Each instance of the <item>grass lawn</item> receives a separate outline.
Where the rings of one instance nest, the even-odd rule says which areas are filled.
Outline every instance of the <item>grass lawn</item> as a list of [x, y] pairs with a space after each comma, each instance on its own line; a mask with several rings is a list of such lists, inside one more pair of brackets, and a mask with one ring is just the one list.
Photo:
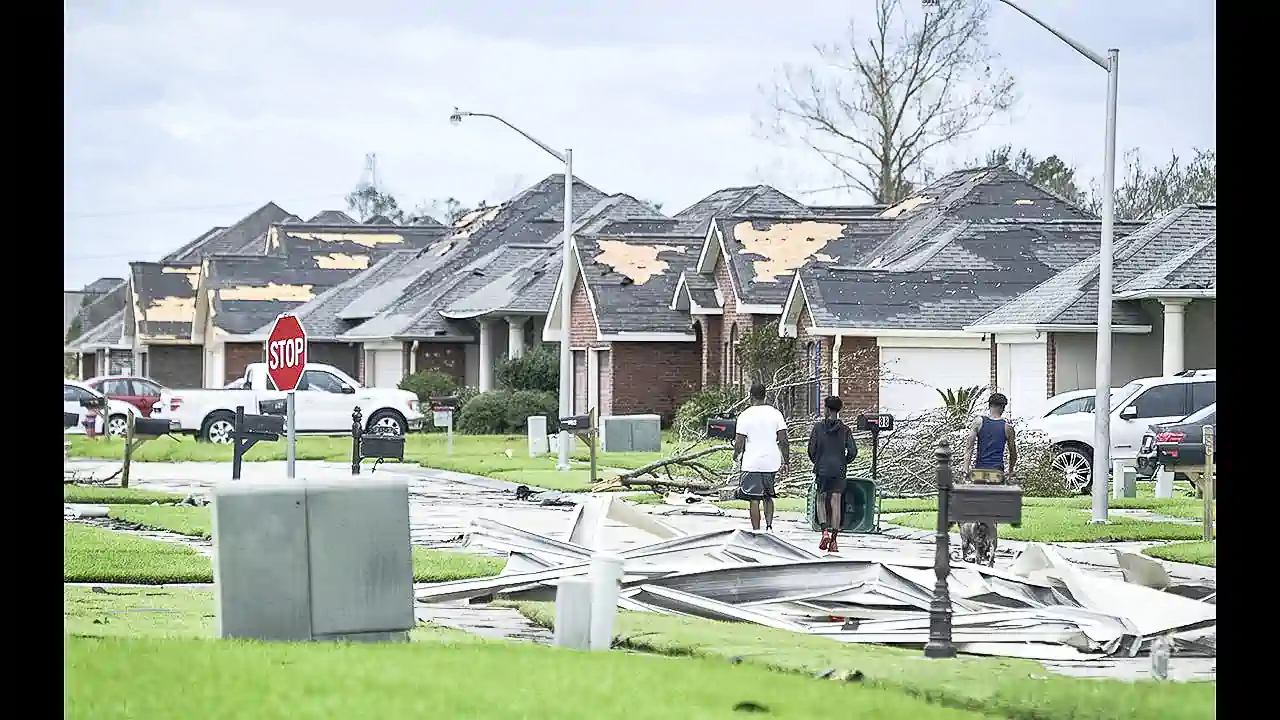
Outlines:
[[[1003, 524], [999, 528], [999, 536], [1003, 539], [1040, 542], [1105, 542], [1159, 540], [1183, 540], [1200, 539], [1202, 531], [1199, 525], [1138, 520], [1114, 514], [1110, 516], [1111, 523], [1104, 525], [1090, 524], [1090, 515], [1085, 509], [1059, 505], [1038, 505], [1027, 503], [1023, 508], [1021, 528]], [[936, 529], [937, 516], [936, 512], [914, 512], [896, 516], [890, 519], [893, 524], [928, 530]]]
[[[615, 628], [616, 642], [625, 647], [668, 655], [710, 658], [741, 658], [743, 663], [808, 674], [829, 670], [862, 672], [864, 686], [881, 687], [955, 707], [961, 707], [998, 716], [1044, 720], [1108, 720], [1119, 717], [1172, 719], [1213, 717], [1215, 711], [1216, 683], [1188, 683], [1127, 682], [1071, 678], [1052, 674], [1037, 663], [1028, 660], [963, 656], [951, 661], [930, 661], [919, 651], [864, 644], [843, 643], [825, 638], [805, 636], [746, 623], [725, 623], [702, 619], [620, 611]], [[543, 626], [552, 627], [555, 607], [549, 603], [517, 603], [521, 612]]]
[[1156, 558], [1171, 561], [1216, 567], [1216, 540], [1206, 541], [1199, 541], [1172, 543], [1144, 548], [1143, 553]]
[[383, 645], [311, 643], [266, 643], [154, 638], [66, 638], [64, 649], [64, 716], [70, 718], [188, 719], [241, 717], [264, 718], [558, 718], [615, 718], [667, 720], [671, 718], [741, 718], [734, 708], [745, 701], [767, 708], [769, 717], [816, 718], [855, 708], [860, 719], [912, 717], [916, 720], [980, 717], [975, 714], [932, 705], [896, 692], [853, 684], [825, 682], [712, 660], [675, 660], [620, 653], [588, 654], [518, 643], [451, 643]]
[[128, 504], [149, 505], [154, 502], [165, 503], [173, 503], [181, 500], [183, 495], [130, 488], [110, 487], [95, 485], [78, 485], [64, 484], [64, 503], [103, 504]]

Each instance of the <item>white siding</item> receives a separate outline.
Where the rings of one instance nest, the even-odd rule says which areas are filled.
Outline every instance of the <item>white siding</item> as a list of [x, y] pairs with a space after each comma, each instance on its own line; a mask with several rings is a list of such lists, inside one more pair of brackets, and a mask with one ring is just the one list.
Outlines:
[[990, 348], [900, 348], [880, 347], [880, 356], [886, 378], [880, 382], [880, 409], [898, 417], [906, 417], [942, 407], [943, 403], [938, 391], [963, 387], [988, 386], [990, 374]]

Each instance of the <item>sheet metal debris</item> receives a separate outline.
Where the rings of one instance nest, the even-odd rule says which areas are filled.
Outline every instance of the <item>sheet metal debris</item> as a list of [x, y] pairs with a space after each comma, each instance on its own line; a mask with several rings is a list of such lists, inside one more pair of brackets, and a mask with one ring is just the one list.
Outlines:
[[[919, 648], [927, 642], [934, 573], [928, 561], [881, 551], [846, 550], [838, 556], [823, 556], [773, 535], [736, 529], [688, 535], [619, 498], [595, 495], [577, 507], [562, 541], [483, 518], [472, 521], [466, 543], [509, 556], [507, 568], [495, 577], [416, 586], [416, 597], [421, 604], [502, 598], [551, 599], [559, 580], [587, 575], [592, 552], [607, 549], [623, 558], [622, 590], [618, 603], [621, 609], [749, 623], [845, 642], [883, 644]], [[954, 561], [949, 579], [953, 616], [953, 639], [961, 653], [1059, 661], [1085, 661], [1147, 654], [1157, 638], [1170, 642], [1176, 655], [1216, 656], [1216, 596], [1200, 599], [1179, 595], [1169, 581], [1143, 562], [1121, 557], [1128, 582], [1090, 573], [1064, 559], [1050, 546], [1030, 544], [1007, 570]]]

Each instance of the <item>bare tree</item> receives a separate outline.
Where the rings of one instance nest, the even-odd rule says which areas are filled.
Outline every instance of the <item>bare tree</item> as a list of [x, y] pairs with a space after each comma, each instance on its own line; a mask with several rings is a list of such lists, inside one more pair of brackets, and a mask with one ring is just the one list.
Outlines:
[[989, 7], [983, 0], [942, 0], [938, 9], [919, 22], [907, 19], [900, 0], [876, 0], [874, 26], [865, 29], [852, 22], [841, 45], [817, 46], [820, 64], [785, 68], [770, 94], [774, 117], [770, 135], [796, 141], [816, 153], [834, 169], [847, 189], [860, 189], [878, 203], [900, 202], [928, 172], [928, 157], [933, 150], [971, 134], [1011, 106], [1015, 98], [1013, 78], [992, 68], [997, 55], [988, 47], [986, 25]]
[[[1115, 194], [1115, 214], [1118, 218], [1134, 220], [1152, 220], [1182, 204], [1216, 200], [1216, 149], [1195, 149], [1192, 159], [1184, 165], [1176, 153], [1163, 165], [1147, 166], [1139, 150], [1133, 149], [1125, 153], [1125, 166], [1122, 176], [1118, 178]], [[1094, 181], [1087, 206], [1095, 213], [1100, 213], [1102, 202], [1100, 184]]]

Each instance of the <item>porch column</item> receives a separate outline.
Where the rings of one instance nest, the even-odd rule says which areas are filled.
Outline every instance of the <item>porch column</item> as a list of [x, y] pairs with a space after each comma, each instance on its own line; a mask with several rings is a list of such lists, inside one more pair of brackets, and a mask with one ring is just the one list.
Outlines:
[[493, 355], [491, 326], [493, 320], [486, 318], [479, 320], [479, 392], [486, 392], [493, 389]]
[[509, 316], [505, 318], [508, 325], [508, 357], [511, 359], [517, 359], [523, 357], [525, 346], [525, 323], [528, 318], [521, 316]]
[[1185, 346], [1184, 330], [1185, 326], [1185, 307], [1191, 301], [1184, 299], [1160, 299], [1164, 309], [1163, 316], [1163, 376], [1170, 376], [1185, 370], [1184, 352]]
[[76, 375], [76, 379], [82, 380], [86, 379], [84, 376], [84, 356], [83, 352], [76, 352], [76, 358], [77, 368]]

